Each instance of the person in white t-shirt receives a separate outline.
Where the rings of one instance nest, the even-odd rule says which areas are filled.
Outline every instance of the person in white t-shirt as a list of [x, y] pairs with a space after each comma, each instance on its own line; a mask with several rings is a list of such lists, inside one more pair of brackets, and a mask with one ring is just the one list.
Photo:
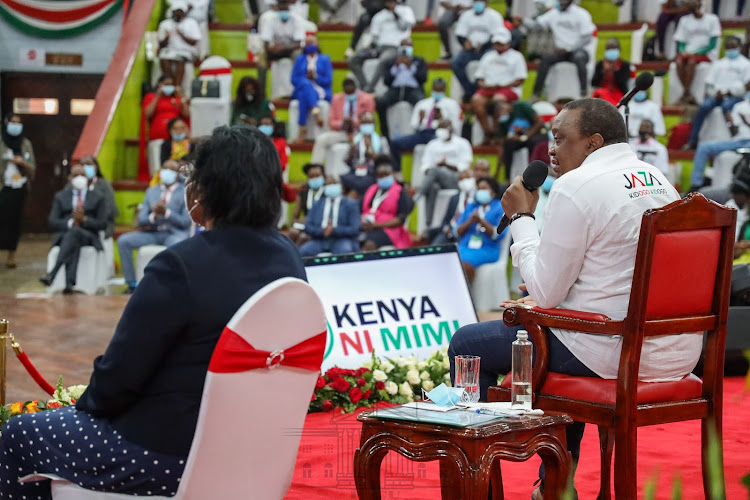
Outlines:
[[735, 104], [742, 101], [745, 91], [750, 89], [750, 61], [740, 53], [741, 40], [735, 36], [728, 36], [725, 42], [725, 57], [713, 63], [710, 71], [706, 79], [706, 97], [700, 106], [692, 122], [690, 136], [687, 147], [694, 150], [697, 146], [699, 134], [705, 119], [714, 108], [721, 107], [724, 115], [730, 112]]
[[201, 37], [200, 27], [194, 18], [187, 17], [188, 5], [184, 0], [173, 0], [171, 7], [172, 17], [161, 21], [158, 27], [157, 35], [159, 42], [159, 58], [163, 75], [171, 76], [178, 85], [182, 84], [185, 68], [185, 62], [192, 61], [197, 54], [197, 45]]
[[695, 67], [702, 62], [710, 62], [716, 58], [718, 41], [721, 36], [721, 26], [718, 16], [710, 13], [703, 13], [700, 0], [689, 0], [686, 5], [689, 14], [682, 17], [678, 22], [674, 37], [677, 46], [676, 69], [684, 90], [679, 102], [687, 104], [698, 104], [690, 91], [695, 74]]
[[[568, 309], [603, 314], [616, 321], [622, 320], [627, 312], [642, 216], [646, 210], [662, 207], [681, 198], [658, 169], [639, 160], [629, 147], [624, 121], [615, 106], [601, 99], [580, 99], [567, 104], [554, 120], [552, 126], [554, 141], [549, 150], [553, 170], [559, 175], [551, 190], [545, 214], [545, 227], [540, 236], [533, 217], [539, 194], [527, 191], [520, 177], [515, 179], [502, 198], [503, 211], [509, 218], [513, 242], [511, 249], [513, 265], [519, 269], [529, 296], [517, 301], [507, 301], [500, 305], [508, 308], [521, 304], [533, 307]], [[623, 337], [553, 329], [546, 332], [549, 345], [549, 371], [583, 377], [617, 378]], [[522, 326], [508, 327], [501, 321], [489, 321], [461, 327], [452, 337], [448, 352], [452, 375], [456, 355], [477, 355], [481, 357], [480, 376], [480, 400], [486, 401], [488, 386], [496, 385], [498, 375], [509, 373], [511, 366], [511, 345]], [[640, 358], [639, 381], [680, 380], [695, 367], [702, 350], [702, 334], [685, 334], [645, 338]], [[630, 197], [636, 187], [626, 185], [622, 176], [635, 176], [641, 171], [658, 187], [650, 196]], [[578, 459], [584, 423], [575, 423], [567, 428], [567, 445], [574, 461]], [[543, 498], [538, 489], [531, 498]]]
[[656, 140], [654, 136], [654, 125], [649, 119], [641, 121], [638, 138], [630, 139], [629, 144], [631, 148], [636, 154], [638, 159], [656, 167], [666, 176], [669, 171], [669, 160], [667, 148]]
[[279, 0], [276, 5], [276, 9], [264, 13], [259, 24], [260, 31], [259, 35], [264, 44], [264, 52], [257, 58], [258, 78], [262, 88], [266, 89], [267, 69], [271, 62], [286, 58], [294, 59], [301, 53], [305, 38], [305, 20], [289, 11], [289, 3], [285, 0]]
[[476, 88], [469, 79], [467, 73], [467, 66], [469, 62], [479, 60], [488, 51], [492, 48], [492, 36], [505, 29], [503, 16], [499, 12], [486, 6], [486, 0], [474, 0], [471, 10], [463, 11], [456, 24], [455, 34], [463, 49], [451, 59], [451, 69], [461, 84], [464, 91], [464, 101], [468, 102]]
[[[630, 110], [629, 123], [629, 135], [631, 138], [639, 136], [640, 125], [643, 120], [648, 120], [652, 122], [655, 136], [660, 137], [666, 135], [666, 128], [662, 110], [660, 105], [652, 100], [648, 99], [648, 91], [639, 91], [634, 96], [629, 105]], [[621, 112], [624, 117], [624, 109], [621, 107]]]
[[521, 95], [521, 87], [528, 76], [526, 60], [521, 53], [510, 48], [511, 34], [506, 28], [492, 36], [493, 49], [482, 56], [476, 74], [476, 81], [471, 88], [472, 97], [471, 102], [472, 108], [487, 137], [495, 129], [488, 119], [487, 106], [491, 99], [494, 103], [507, 102], [512, 102], [519, 99]]

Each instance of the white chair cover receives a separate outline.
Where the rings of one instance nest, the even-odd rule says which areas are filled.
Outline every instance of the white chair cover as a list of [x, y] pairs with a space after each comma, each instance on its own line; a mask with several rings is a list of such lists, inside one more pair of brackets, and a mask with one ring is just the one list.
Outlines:
[[482, 265], [477, 268], [475, 278], [471, 288], [471, 293], [476, 311], [487, 311], [498, 310], [501, 302], [510, 298], [508, 284], [508, 266], [510, 242], [510, 233], [508, 230], [501, 243], [500, 252], [500, 257], [497, 262]]
[[[92, 246], [85, 246], [81, 248], [77, 270], [75, 289], [82, 291], [89, 295], [94, 295], [103, 291], [109, 272], [109, 268], [105, 251], [99, 252]], [[51, 286], [47, 288], [47, 292], [53, 292], [65, 289], [65, 266], [62, 266], [56, 276]], [[59, 251], [59, 246], [53, 246], [48, 254], [47, 263], [47, 273], [52, 270], [56, 262]], [[102, 240], [105, 248], [105, 244], [106, 240]]]
[[348, 156], [351, 148], [348, 142], [335, 144], [330, 148], [326, 157], [325, 168], [327, 174], [342, 176], [349, 172], [349, 165], [345, 162]]
[[199, 67], [199, 78], [204, 79], [215, 80], [219, 82], [220, 86], [220, 99], [228, 102], [232, 101], [234, 97], [233, 86], [232, 67], [230, 62], [222, 56], [212, 56], [205, 59]]
[[[695, 76], [691, 86], [690, 93], [700, 104], [704, 99], [706, 87], [706, 79], [711, 67], [711, 63], [703, 62], [696, 65]], [[669, 67], [669, 85], [668, 104], [673, 104], [677, 103], [682, 94], [684, 89], [678, 77], [676, 67], [676, 63], [672, 62]]]
[[[316, 120], [308, 113], [307, 128], [307, 140], [313, 140], [320, 133], [329, 130], [328, 120], [330, 109], [330, 103], [325, 100], [318, 100], [318, 107], [320, 108], [323, 121], [323, 127], [318, 127]], [[299, 116], [299, 101], [295, 99], [289, 102], [287, 129], [287, 140], [291, 142], [297, 139], [299, 132], [298, 118]]]
[[408, 101], [401, 101], [388, 108], [386, 115], [388, 120], [390, 140], [415, 133], [411, 123], [411, 118], [413, 107]]
[[156, 139], [148, 142], [147, 147], [147, 156], [150, 176], [152, 177], [161, 167], [161, 157], [160, 159], [161, 151], [161, 147], [164, 141], [163, 139]]
[[[363, 62], [362, 70], [365, 77], [368, 82], [375, 73], [377, 66], [379, 63], [379, 59], [376, 58], [372, 59], [368, 59]], [[381, 96], [389, 89], [383, 82], [382, 77], [375, 85], [374, 94], [377, 96]]]
[[289, 58], [284, 58], [272, 62], [270, 65], [271, 81], [271, 99], [274, 100], [282, 98], [287, 98], [291, 96], [294, 89], [291, 83], [291, 77], [293, 66], [293, 61]]
[[158, 254], [168, 247], [161, 245], [146, 245], [138, 249], [136, 264], [136, 279], [139, 283], [143, 279], [146, 267], [151, 260]]

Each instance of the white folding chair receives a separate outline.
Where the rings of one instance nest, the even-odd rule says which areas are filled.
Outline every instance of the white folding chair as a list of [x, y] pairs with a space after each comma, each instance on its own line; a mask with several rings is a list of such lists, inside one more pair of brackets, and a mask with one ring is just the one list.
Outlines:
[[[94, 295], [104, 290], [105, 282], [108, 277], [109, 272], [109, 268], [105, 251], [98, 252], [93, 246], [83, 246], [80, 251], [79, 260], [77, 268], [75, 289], [83, 292], [89, 295]], [[49, 293], [65, 289], [65, 266], [62, 266], [56, 275], [52, 283], [47, 289]], [[53, 246], [48, 254], [47, 261], [47, 272], [51, 272], [57, 260], [60, 250], [59, 246]]]
[[349, 166], [346, 162], [346, 160], [349, 155], [351, 148], [349, 142], [334, 144], [329, 150], [326, 156], [325, 171], [330, 175], [336, 175], [340, 176], [349, 173]]
[[429, 226], [431, 229], [440, 227], [443, 220], [444, 219], [450, 203], [451, 198], [460, 192], [456, 189], [441, 189], [437, 195], [432, 219]]
[[389, 126], [390, 135], [389, 139], [391, 140], [414, 133], [414, 130], [411, 124], [411, 118], [413, 107], [413, 105], [406, 101], [401, 101], [388, 108], [386, 114]]
[[144, 278], [145, 269], [149, 262], [158, 254], [168, 247], [161, 245], [144, 245], [138, 249], [136, 263], [136, 281], [140, 282]]
[[716, 107], [707, 115], [700, 129], [698, 139], [699, 143], [722, 141], [727, 141], [731, 139], [731, 134], [721, 107]]
[[[377, 57], [372, 59], [368, 59], [363, 62], [362, 70], [365, 77], [368, 82], [375, 73], [378, 65], [380, 61]], [[382, 76], [378, 81], [375, 86], [374, 93], [376, 96], [380, 96], [384, 94], [388, 89], [388, 88], [383, 82]]]
[[416, 189], [420, 187], [424, 177], [424, 173], [421, 168], [421, 163], [424, 152], [426, 145], [421, 144], [414, 147], [412, 157], [412, 166], [411, 177], [410, 181], [411, 187]]
[[[330, 109], [330, 103], [324, 99], [317, 102], [320, 109], [323, 122], [323, 126], [319, 127], [316, 121], [311, 114], [308, 114], [307, 127], [307, 135], [306, 139], [312, 140], [319, 134], [329, 129], [328, 124], [328, 120]], [[294, 99], [289, 102], [287, 129], [287, 140], [290, 142], [296, 140], [299, 134], [299, 126], [298, 122], [299, 112], [299, 101]]]
[[[232, 499], [256, 498], [267, 500], [282, 500], [291, 484], [301, 433], [324, 354], [327, 323], [322, 303], [310, 285], [296, 278], [282, 278], [264, 287], [247, 300], [230, 320], [216, 348], [206, 377], [195, 435], [177, 493], [174, 497], [152, 496], [154, 500], [176, 499], [181, 500]], [[54, 500], [112, 500], [134, 498], [128, 495], [88, 491], [51, 473], [24, 477], [22, 481], [52, 480], [52, 496]], [[232, 338], [235, 345], [243, 345], [247, 353], [235, 361], [242, 364], [248, 359], [247, 368], [229, 373], [220, 368], [222, 357], [229, 351], [223, 344]], [[250, 362], [254, 350], [266, 358], [262, 367]], [[309, 354], [303, 355], [298, 347], [303, 343], [310, 348]]]
[[231, 103], [221, 98], [203, 97], [195, 97], [190, 100], [191, 130], [191, 136], [196, 137], [211, 135], [214, 129], [220, 126], [228, 125], [231, 117]]
[[500, 248], [500, 257], [498, 261], [494, 263], [490, 263], [479, 266], [476, 270], [475, 278], [472, 284], [471, 293], [476, 311], [487, 311], [498, 310], [501, 302], [510, 298], [508, 283], [508, 265], [510, 242], [510, 233], [508, 230], [503, 238]]
[[156, 139], [148, 142], [147, 147], [147, 156], [150, 176], [153, 176], [161, 167], [161, 147], [164, 141], [163, 139]]
[[[643, 49], [645, 41], [645, 36], [648, 29], [648, 24], [644, 23], [639, 29], [632, 32], [631, 39], [631, 47], [630, 60], [631, 64], [638, 64], [642, 63]], [[629, 2], [633, 0], [628, 0]]]
[[199, 67], [199, 78], [207, 80], [214, 80], [219, 82], [220, 88], [219, 98], [223, 100], [231, 103], [234, 97], [233, 92], [233, 86], [232, 65], [226, 58], [219, 56], [210, 56], [203, 61]]
[[547, 101], [553, 102], [560, 98], [578, 98], [581, 94], [580, 84], [576, 65], [571, 62], [564, 61], [553, 65], [549, 71], [545, 82]]
[[[695, 74], [690, 91], [691, 94], [699, 104], [704, 100], [706, 88], [706, 79], [711, 67], [711, 63], [703, 62], [696, 65]], [[676, 104], [682, 95], [684, 90], [683, 86], [678, 77], [676, 67], [676, 63], [672, 62], [669, 66], [669, 85], [668, 104]]]

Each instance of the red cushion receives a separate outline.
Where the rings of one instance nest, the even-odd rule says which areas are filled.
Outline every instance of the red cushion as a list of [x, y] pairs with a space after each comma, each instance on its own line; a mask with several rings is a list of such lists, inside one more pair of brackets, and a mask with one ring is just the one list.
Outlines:
[[[589, 377], [578, 377], [550, 372], [540, 393], [544, 394], [611, 405], [615, 405], [617, 380], [612, 379], [604, 379]], [[693, 374], [689, 374], [680, 380], [665, 382], [637, 382], [637, 404], [643, 404], [675, 401], [699, 398], [702, 393], [702, 380]], [[511, 377], [509, 373], [502, 381], [501, 386], [509, 388], [511, 384]]]
[[578, 319], [585, 321], [603, 322], [611, 320], [610, 318], [603, 314], [588, 312], [564, 309], [534, 307], [533, 311], [544, 314], [563, 317], [567, 318]]

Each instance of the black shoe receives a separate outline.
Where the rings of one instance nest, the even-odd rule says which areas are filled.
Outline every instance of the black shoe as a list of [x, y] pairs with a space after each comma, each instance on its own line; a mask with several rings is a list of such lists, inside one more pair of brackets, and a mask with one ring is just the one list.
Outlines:
[[65, 287], [62, 292], [63, 295], [71, 295], [75, 293], [75, 290], [71, 287]]
[[51, 287], [54, 278], [50, 273], [39, 278], [39, 281], [47, 287]]
[[135, 289], [135, 287], [133, 286], [128, 286], [123, 292], [124, 295], [130, 295], [134, 293]]

